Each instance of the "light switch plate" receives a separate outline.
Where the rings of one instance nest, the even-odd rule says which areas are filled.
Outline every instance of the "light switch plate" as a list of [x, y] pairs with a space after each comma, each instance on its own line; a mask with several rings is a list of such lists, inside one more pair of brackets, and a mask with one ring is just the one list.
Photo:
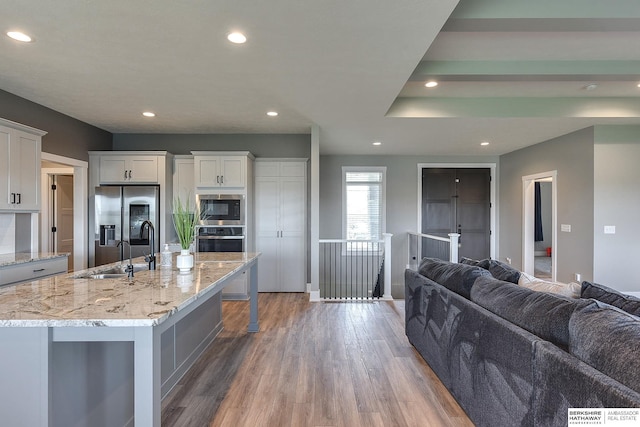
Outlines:
[[569, 224], [561, 224], [561, 231], [564, 232], [571, 232], [571, 225]]
[[610, 225], [608, 226], [604, 226], [604, 233], [607, 234], [615, 234], [616, 232], [616, 227], [614, 226], [610, 226]]

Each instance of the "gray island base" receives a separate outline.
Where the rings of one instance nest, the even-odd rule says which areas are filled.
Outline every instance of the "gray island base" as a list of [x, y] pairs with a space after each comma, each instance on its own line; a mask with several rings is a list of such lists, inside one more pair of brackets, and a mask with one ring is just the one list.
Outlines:
[[1, 424], [15, 426], [160, 426], [161, 400], [222, 330], [221, 290], [240, 275], [249, 274], [250, 291], [248, 332], [258, 332], [257, 273], [258, 253], [195, 253], [195, 264], [191, 273], [181, 274], [175, 268], [159, 267], [155, 271], [144, 270], [136, 271], [133, 278], [91, 278], [121, 263], [0, 288], [0, 368], [1, 372], [0, 403]]

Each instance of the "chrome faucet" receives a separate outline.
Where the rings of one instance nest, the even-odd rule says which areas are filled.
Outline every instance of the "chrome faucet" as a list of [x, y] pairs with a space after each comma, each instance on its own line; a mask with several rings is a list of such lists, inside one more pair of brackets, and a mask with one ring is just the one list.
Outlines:
[[145, 262], [148, 262], [149, 270], [156, 270], [155, 241], [155, 230], [153, 225], [151, 221], [145, 220], [142, 224], [140, 230], [140, 236], [142, 237], [145, 226], [148, 226], [149, 230], [149, 254], [145, 256]]
[[130, 242], [129, 242], [125, 240], [122, 240], [117, 243], [118, 247], [124, 244], [125, 242], [129, 247], [129, 264], [126, 266], [125, 271], [130, 279], [134, 277], [134, 268], [132, 262], [132, 257], [131, 246]]

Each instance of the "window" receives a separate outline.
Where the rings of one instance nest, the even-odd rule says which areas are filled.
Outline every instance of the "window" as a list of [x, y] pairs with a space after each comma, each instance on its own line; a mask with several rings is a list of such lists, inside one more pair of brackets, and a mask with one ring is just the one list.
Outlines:
[[[346, 240], [371, 240], [376, 241], [380, 240], [385, 229], [385, 179], [386, 167], [343, 167], [343, 235]], [[352, 250], [351, 244], [347, 244], [347, 250]]]

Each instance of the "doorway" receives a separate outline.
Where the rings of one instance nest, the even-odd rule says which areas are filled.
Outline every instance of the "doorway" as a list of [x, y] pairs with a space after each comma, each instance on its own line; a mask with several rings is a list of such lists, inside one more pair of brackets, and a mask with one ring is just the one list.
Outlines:
[[[40, 241], [39, 246], [42, 251], [70, 252], [69, 271], [87, 269], [88, 255], [87, 243], [88, 227], [88, 190], [88, 162], [43, 152], [41, 156], [41, 200], [40, 229], [39, 233]], [[64, 188], [64, 195], [51, 189], [54, 183], [58, 189], [61, 184]], [[55, 225], [56, 233], [51, 231]]]
[[522, 177], [523, 185], [523, 250], [523, 271], [528, 274], [547, 279], [556, 280], [558, 247], [557, 242], [557, 171], [551, 171]]
[[433, 168], [423, 167], [421, 171], [421, 206], [420, 210], [421, 216], [420, 229], [422, 233], [442, 237], [446, 237], [451, 232], [460, 234], [458, 252], [460, 257], [466, 257], [476, 259], [484, 259], [492, 257], [491, 225], [492, 211], [491, 168]]

